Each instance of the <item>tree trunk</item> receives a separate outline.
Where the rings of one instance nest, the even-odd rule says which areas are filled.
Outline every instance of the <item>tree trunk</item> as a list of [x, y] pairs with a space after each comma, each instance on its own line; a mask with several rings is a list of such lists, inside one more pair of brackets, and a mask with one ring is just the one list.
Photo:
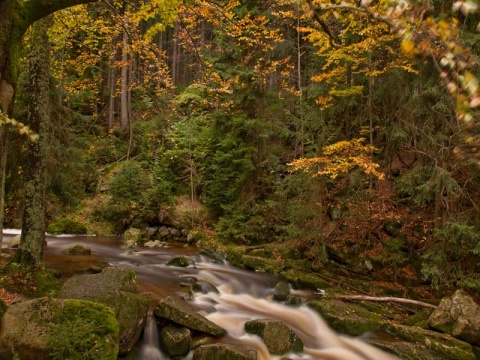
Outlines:
[[40, 136], [38, 140], [28, 142], [25, 170], [25, 204], [22, 227], [21, 241], [17, 252], [14, 261], [37, 270], [44, 266], [45, 222], [45, 208], [46, 158], [46, 150], [48, 134], [48, 123], [50, 115], [49, 87], [50, 59], [50, 46], [47, 34], [52, 18], [48, 17], [34, 24], [32, 34], [32, 47], [30, 55], [28, 111], [28, 126]]
[[120, 114], [120, 118], [121, 130], [126, 131], [129, 125], [128, 102], [128, 75], [129, 69], [128, 60], [128, 35], [125, 31], [123, 35], [122, 57], [121, 80], [121, 88], [120, 101], [121, 105]]
[[[23, 1], [15, 0], [0, 0], [0, 103], [3, 113], [10, 115], [12, 110], [12, 100], [14, 96], [17, 73], [19, 54], [22, 37], [27, 28], [36, 21], [56, 11], [76, 5], [95, 2], [98, 0], [48, 0], [50, 1], [38, 0]], [[0, 124], [0, 150], [2, 151], [0, 155], [0, 173], [5, 175], [6, 157], [4, 149], [7, 143], [5, 130]], [[0, 175], [0, 233], [3, 233], [4, 199], [5, 195], [4, 176]], [[7, 94], [4, 92], [7, 88]]]

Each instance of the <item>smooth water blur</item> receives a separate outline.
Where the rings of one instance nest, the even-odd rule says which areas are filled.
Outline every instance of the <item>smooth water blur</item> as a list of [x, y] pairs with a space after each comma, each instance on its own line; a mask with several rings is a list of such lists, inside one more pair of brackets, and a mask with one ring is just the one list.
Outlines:
[[[193, 305], [207, 313], [207, 318], [227, 330], [228, 335], [223, 338], [223, 342], [243, 344], [258, 351], [259, 360], [278, 360], [286, 356], [291, 359], [354, 360], [392, 360], [397, 358], [381, 351], [357, 339], [338, 335], [328, 327], [320, 316], [306, 306], [293, 308], [271, 300], [274, 286], [279, 279], [267, 273], [248, 271], [236, 268], [207, 256], [200, 255], [195, 247], [181, 244], [174, 244], [161, 248], [144, 248], [124, 249], [120, 238], [112, 237], [78, 236], [47, 236], [46, 257], [47, 266], [59, 270], [64, 281], [75, 274], [83, 274], [93, 267], [104, 267], [106, 262], [112, 266], [133, 269], [137, 274], [140, 292], [154, 303], [165, 296], [177, 294], [185, 294], [184, 285], [194, 277], [199, 281], [214, 285], [220, 293], [195, 294]], [[281, 356], [271, 356], [259, 338], [245, 333], [244, 325], [247, 320], [267, 318], [280, 320], [294, 330], [304, 343], [305, 347], [303, 354], [289, 354]], [[160, 352], [158, 344], [158, 334], [154, 317], [150, 313], [144, 333], [144, 339], [139, 352], [139, 360], [164, 360], [169, 358]], [[92, 255], [65, 255], [64, 252], [71, 244], [82, 243], [89, 246], [92, 251]], [[167, 266], [166, 263], [175, 256], [186, 256], [192, 265], [186, 268]], [[306, 291], [295, 291], [296, 295], [310, 299], [321, 298], [321, 295]], [[2, 246], [3, 249], [14, 235], [13, 231], [6, 231]], [[192, 353], [186, 359], [192, 359]]]

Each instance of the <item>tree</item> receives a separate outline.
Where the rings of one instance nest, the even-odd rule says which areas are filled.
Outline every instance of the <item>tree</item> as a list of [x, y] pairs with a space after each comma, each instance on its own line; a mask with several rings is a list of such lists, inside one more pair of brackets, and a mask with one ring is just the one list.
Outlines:
[[40, 136], [36, 141], [29, 141], [27, 147], [27, 154], [25, 168], [25, 207], [23, 216], [21, 241], [17, 252], [14, 261], [35, 269], [44, 266], [43, 252], [45, 237], [45, 193], [46, 181], [45, 177], [46, 171], [46, 149], [48, 145], [48, 129], [50, 114], [49, 93], [50, 65], [50, 46], [47, 34], [48, 28], [51, 23], [51, 16], [34, 23], [32, 32], [29, 71], [28, 121], [30, 128]]
[[72, 6], [80, 4], [95, 2], [97, 0], [58, 0], [44, 1], [40, 0], [32, 1], [10, 0], [0, 0], [0, 115], [4, 115], [0, 118], [0, 234], [0, 240], [2, 239], [4, 210], [4, 201], [6, 154], [6, 145], [7, 141], [4, 123], [12, 110], [18, 72], [18, 65], [22, 42], [23, 35], [30, 25], [36, 21], [56, 11]]

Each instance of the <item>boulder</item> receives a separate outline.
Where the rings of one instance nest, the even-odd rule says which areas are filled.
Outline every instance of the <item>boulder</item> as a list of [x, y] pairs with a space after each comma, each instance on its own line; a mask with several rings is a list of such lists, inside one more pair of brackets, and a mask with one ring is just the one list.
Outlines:
[[143, 231], [137, 228], [131, 228], [127, 230], [126, 230], [123, 235], [124, 246], [128, 248], [135, 246], [138, 242], [141, 242], [143, 238]]
[[434, 329], [451, 335], [456, 338], [478, 346], [480, 343], [480, 307], [468, 294], [461, 290], [457, 290], [452, 296], [443, 298], [436, 310], [432, 313], [428, 321], [429, 326]]
[[290, 293], [291, 288], [289, 284], [285, 282], [278, 282], [275, 286], [273, 290], [273, 299], [279, 301], [285, 301]]
[[165, 243], [157, 240], [153, 241], [152, 240], [143, 244], [144, 247], [148, 247], [150, 248], [157, 247], [161, 247], [165, 245]]
[[178, 256], [169, 260], [167, 263], [168, 266], [187, 267], [190, 265], [190, 262], [186, 257], [182, 256]]
[[20, 246], [21, 235], [19, 234], [17, 234], [9, 241], [7, 247], [10, 248], [18, 248], [19, 244]]
[[65, 254], [70, 255], [90, 255], [91, 253], [91, 249], [87, 245], [79, 243], [69, 246], [65, 251]]
[[280, 355], [291, 351], [295, 352], [299, 352], [303, 351], [303, 343], [293, 330], [292, 330], [281, 321], [268, 319], [262, 319], [258, 320], [253, 320], [245, 322], [245, 330], [249, 333], [259, 336], [266, 346], [271, 354]]
[[166, 227], [168, 226], [164, 226], [160, 227], [160, 228], [158, 232], [160, 236], [160, 237], [164, 238], [168, 236], [169, 234], [170, 236], [170, 232], [168, 228]]
[[73, 277], [64, 284], [59, 293], [59, 298], [88, 300], [104, 304], [113, 309], [120, 327], [120, 345], [119, 354], [127, 354], [133, 347], [139, 338], [145, 322], [149, 305], [148, 300], [137, 295], [138, 289], [135, 271], [111, 267], [106, 267], [101, 273], [97, 274], [82, 275]]
[[225, 334], [225, 330], [193, 310], [189, 304], [184, 300], [180, 298], [169, 296], [168, 298], [162, 299], [154, 309], [154, 313], [157, 317], [165, 319], [188, 328], [194, 330], [215, 336], [221, 336]]
[[170, 326], [166, 326], [161, 329], [159, 336], [160, 336], [160, 344], [162, 349], [170, 356], [182, 356], [187, 354], [190, 350], [192, 343], [191, 333], [189, 329], [185, 327]]
[[239, 345], [225, 344], [211, 344], [201, 346], [195, 351], [193, 356], [193, 360], [257, 360], [257, 354], [256, 350], [250, 349], [245, 348]]
[[65, 299], [39, 298], [15, 304], [9, 307], [2, 320], [0, 343], [0, 359], [9, 360], [16, 358], [24, 359], [47, 360], [57, 358], [82, 358], [96, 360], [116, 360], [118, 353], [119, 328], [113, 311], [106, 306], [88, 301]]

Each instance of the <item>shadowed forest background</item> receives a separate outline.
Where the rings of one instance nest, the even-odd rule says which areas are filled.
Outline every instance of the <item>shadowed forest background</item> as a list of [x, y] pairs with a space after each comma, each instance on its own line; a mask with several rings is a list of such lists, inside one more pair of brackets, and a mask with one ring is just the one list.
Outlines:
[[[131, 227], [141, 229], [148, 241], [147, 229], [165, 224], [171, 210], [177, 211], [181, 227], [190, 233], [191, 241], [216, 241], [254, 247], [278, 243], [319, 269], [327, 263], [343, 266], [351, 277], [366, 275], [377, 280], [444, 288], [461, 287], [477, 294], [480, 289], [480, 175], [476, 126], [478, 99], [477, 67], [480, 42], [476, 18], [459, 13], [454, 22], [451, 1], [434, 1], [405, 15], [414, 30], [402, 31], [364, 11], [354, 11], [341, 4], [314, 3], [314, 16], [307, 3], [294, 1], [227, 1], [147, 2], [106, 1], [74, 7], [55, 13], [47, 34], [51, 44], [46, 159], [46, 220], [48, 233], [72, 233], [122, 234]], [[22, 228], [29, 139], [9, 125], [4, 227]], [[20, 59], [13, 119], [28, 125], [29, 52], [35, 45], [29, 30], [25, 36], [25, 53]], [[372, 4], [371, 11], [386, 17], [388, 13]], [[370, 3], [351, 4], [365, 10]], [[468, 50], [463, 54], [455, 46]]]

